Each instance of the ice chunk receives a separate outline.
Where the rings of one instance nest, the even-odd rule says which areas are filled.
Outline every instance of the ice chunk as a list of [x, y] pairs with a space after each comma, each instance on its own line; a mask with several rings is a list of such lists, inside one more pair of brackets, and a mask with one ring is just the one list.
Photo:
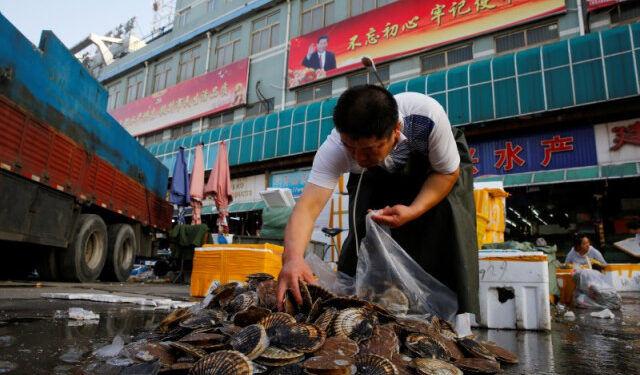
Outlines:
[[73, 308], [69, 308], [68, 313], [69, 319], [78, 320], [96, 320], [100, 318], [99, 314], [94, 313], [94, 312], [77, 307], [71, 307]]
[[590, 315], [597, 318], [606, 319], [612, 319], [614, 318], [614, 314], [608, 309], [606, 309], [596, 312], [591, 312]]
[[59, 357], [60, 360], [66, 363], [77, 363], [81, 361], [83, 354], [87, 351], [77, 347], [70, 347], [68, 351]]
[[565, 312], [564, 316], [563, 316], [565, 320], [571, 321], [575, 320], [575, 315], [572, 311], [568, 311], [566, 312]]
[[121, 352], [124, 347], [124, 341], [120, 335], [114, 337], [112, 344], [107, 345], [101, 348], [94, 351], [93, 353], [96, 357], [104, 359], [109, 358], [115, 357]]

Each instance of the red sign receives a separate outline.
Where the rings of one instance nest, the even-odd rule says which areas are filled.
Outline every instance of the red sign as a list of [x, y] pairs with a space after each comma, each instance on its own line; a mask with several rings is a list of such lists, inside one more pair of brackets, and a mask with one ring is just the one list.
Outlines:
[[565, 11], [565, 0], [404, 0], [395, 2], [353, 18], [336, 23], [330, 26], [291, 40], [291, 44], [288, 65], [288, 86], [293, 87], [326, 77], [363, 67], [360, 62], [362, 56], [369, 56], [379, 63], [390, 59], [503, 28], [519, 24], [560, 12]]
[[171, 87], [117, 108], [109, 113], [132, 135], [136, 136], [155, 131], [183, 122], [191, 120], [214, 113], [246, 103], [249, 58], [246, 58], [205, 74], [177, 84]]
[[601, 8], [614, 5], [623, 2], [627, 0], [587, 0], [587, 7], [588, 11], [592, 11]]
[[626, 126], [622, 126], [614, 127], [610, 130], [615, 134], [614, 145], [609, 149], [614, 151], [619, 149], [626, 144], [636, 145], [640, 145], [640, 120], [634, 123]]

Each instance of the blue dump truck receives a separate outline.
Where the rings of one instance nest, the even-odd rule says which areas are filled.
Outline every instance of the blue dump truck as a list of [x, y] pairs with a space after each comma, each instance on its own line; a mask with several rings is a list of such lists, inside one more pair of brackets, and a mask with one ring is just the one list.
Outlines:
[[171, 225], [172, 207], [166, 200], [168, 170], [107, 113], [108, 93], [76, 59], [51, 31], [43, 31], [38, 48], [30, 42], [0, 13], [0, 255], [4, 276], [15, 270], [36, 268], [44, 279], [89, 282], [97, 279], [122, 281], [127, 279], [136, 256], [152, 256], [152, 242], [156, 233], [169, 231]]

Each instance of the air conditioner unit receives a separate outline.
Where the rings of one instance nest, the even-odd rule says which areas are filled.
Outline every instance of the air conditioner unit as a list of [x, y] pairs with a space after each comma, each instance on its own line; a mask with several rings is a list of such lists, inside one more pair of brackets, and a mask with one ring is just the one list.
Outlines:
[[258, 192], [265, 203], [267, 207], [292, 207], [295, 205], [295, 201], [289, 188], [269, 188], [265, 191]]

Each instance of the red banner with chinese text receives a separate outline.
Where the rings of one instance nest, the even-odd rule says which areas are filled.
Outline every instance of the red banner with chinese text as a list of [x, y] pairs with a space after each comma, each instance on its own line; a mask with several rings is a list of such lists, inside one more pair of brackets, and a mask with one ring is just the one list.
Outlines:
[[610, 6], [615, 5], [622, 2], [624, 2], [627, 0], [587, 0], [587, 7], [588, 11], [592, 11], [601, 8]]
[[159, 130], [175, 124], [195, 119], [246, 103], [249, 58], [247, 58], [178, 84], [117, 108], [109, 112], [131, 135], [136, 136]]
[[[565, 0], [402, 0], [334, 24], [330, 26], [291, 40], [291, 44], [288, 65], [288, 87], [293, 87], [362, 67], [360, 60], [362, 56], [369, 56], [378, 63], [400, 56], [424, 50], [518, 24], [565, 11]], [[323, 58], [319, 56], [317, 45], [321, 36], [325, 36], [329, 39], [321, 42], [327, 45]]]

